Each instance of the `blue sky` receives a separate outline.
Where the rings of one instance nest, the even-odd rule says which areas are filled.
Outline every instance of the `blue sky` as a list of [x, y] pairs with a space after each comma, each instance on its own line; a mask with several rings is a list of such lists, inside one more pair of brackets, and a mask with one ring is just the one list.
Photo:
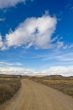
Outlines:
[[11, 67], [10, 68], [16, 67], [17, 69], [19, 68], [23, 68], [26, 70], [36, 71], [40, 72], [41, 71], [53, 74], [61, 74], [65, 75], [65, 74], [69, 75], [73, 75], [73, 0], [11, 0], [13, 1], [9, 0], [3, 1], [5, 0], [0, 0], [0, 66], [1, 70], [3, 68]]

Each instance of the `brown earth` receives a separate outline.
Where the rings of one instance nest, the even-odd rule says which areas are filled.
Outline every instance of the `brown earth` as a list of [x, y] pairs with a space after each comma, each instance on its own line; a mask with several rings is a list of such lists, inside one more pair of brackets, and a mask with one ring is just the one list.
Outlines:
[[46, 86], [42, 84], [37, 83], [33, 81], [27, 79], [23, 79], [25, 80], [22, 80], [22, 86], [18, 93], [17, 93], [15, 97], [14, 97], [9, 101], [0, 106], [0, 110], [73, 110], [73, 98], [62, 93], [58, 91]]

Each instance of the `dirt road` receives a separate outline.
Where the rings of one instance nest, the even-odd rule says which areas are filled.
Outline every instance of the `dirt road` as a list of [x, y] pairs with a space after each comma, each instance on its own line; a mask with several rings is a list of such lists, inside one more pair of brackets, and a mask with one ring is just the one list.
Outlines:
[[22, 81], [22, 86], [20, 90], [15, 97], [12, 98], [12, 99], [1, 106], [0, 105], [0, 110], [73, 110], [73, 98], [72, 98], [69, 96], [65, 95], [62, 93], [58, 91], [53, 89], [41, 84], [37, 83], [34, 82], [27, 79], [23, 80]]

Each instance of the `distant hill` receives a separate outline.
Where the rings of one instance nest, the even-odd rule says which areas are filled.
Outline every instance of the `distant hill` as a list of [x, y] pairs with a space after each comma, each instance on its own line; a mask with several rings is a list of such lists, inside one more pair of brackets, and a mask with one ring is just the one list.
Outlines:
[[49, 80], [50, 79], [55, 80], [60, 79], [58, 80], [65, 79], [73, 79], [73, 76], [66, 77], [61, 75], [53, 75], [41, 76], [37, 75], [39, 76], [31, 76], [23, 75], [25, 76], [19, 75], [12, 75], [4, 74], [0, 74], [0, 78], [4, 77], [7, 78], [7, 77], [10, 78], [17, 78], [15, 77], [27, 78], [32, 79], [30, 78], [35, 79], [40, 79]]
[[67, 79], [73, 79], [73, 76], [66, 77], [61, 75], [51, 75], [47, 76], [33, 76], [30, 78], [36, 79], [40, 79], [49, 80], [52, 79], [50, 80], [55, 80], [60, 79], [58, 80]]

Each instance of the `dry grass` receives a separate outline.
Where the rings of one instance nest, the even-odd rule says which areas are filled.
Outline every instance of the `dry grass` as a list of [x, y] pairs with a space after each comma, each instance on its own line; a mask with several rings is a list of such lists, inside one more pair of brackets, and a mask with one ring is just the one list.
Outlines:
[[44, 84], [48, 86], [59, 90], [66, 94], [67, 94], [73, 97], [73, 78], [65, 78], [61, 79], [63, 78], [59, 79], [58, 78], [56, 79], [51, 78], [53, 79], [51, 79], [47, 77], [48, 78], [41, 77], [43, 78], [34, 77], [36, 78], [32, 78], [32, 80], [33, 80], [40, 83]]
[[20, 79], [18, 78], [16, 78], [12, 77], [14, 78], [10, 77], [8, 78], [6, 77], [2, 78], [4, 77], [0, 77], [0, 104], [1, 104], [8, 100], [13, 96], [14, 96], [14, 95], [19, 89], [21, 85]]

